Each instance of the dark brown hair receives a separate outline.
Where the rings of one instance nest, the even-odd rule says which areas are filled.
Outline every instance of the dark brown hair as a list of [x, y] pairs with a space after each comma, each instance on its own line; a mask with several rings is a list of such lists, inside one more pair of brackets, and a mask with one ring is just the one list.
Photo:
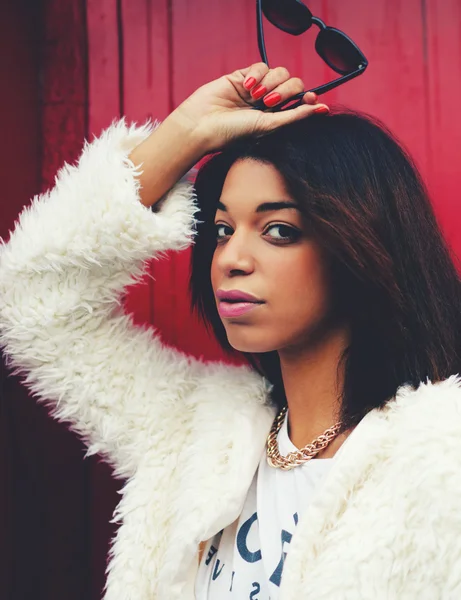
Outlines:
[[[232, 352], [216, 308], [210, 280], [211, 261], [216, 245], [214, 219], [216, 207], [227, 172], [236, 160], [247, 158], [271, 164], [284, 176], [288, 189], [312, 225], [312, 230], [331, 259], [334, 291], [337, 308], [351, 326], [351, 343], [344, 355], [345, 379], [341, 402], [344, 428], [356, 424], [370, 409], [383, 406], [403, 383], [417, 385], [428, 378], [433, 381], [441, 380], [460, 371], [461, 345], [461, 289], [459, 276], [439, 228], [425, 188], [411, 158], [383, 125], [365, 115], [348, 112], [338, 112], [325, 116], [314, 116], [278, 130], [262, 138], [242, 139], [213, 157], [200, 168], [196, 181], [196, 191], [200, 209], [196, 240], [192, 251], [190, 288], [192, 305], [215, 335], [222, 347]], [[274, 384], [274, 399], [281, 406], [285, 402], [278, 355], [276, 351], [255, 355], [244, 355], [250, 364]]]

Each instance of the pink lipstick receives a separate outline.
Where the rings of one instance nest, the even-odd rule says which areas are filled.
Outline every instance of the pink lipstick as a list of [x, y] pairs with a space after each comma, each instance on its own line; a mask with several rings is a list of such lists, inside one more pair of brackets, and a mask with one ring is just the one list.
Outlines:
[[239, 290], [231, 290], [227, 291], [223, 290], [218, 290], [216, 296], [219, 302], [218, 305], [218, 311], [221, 317], [227, 318], [232, 317], [237, 317], [245, 314], [260, 305], [264, 303], [264, 302], [253, 295]]
[[221, 301], [218, 306], [218, 310], [221, 317], [235, 317], [240, 316], [246, 313], [260, 305], [261, 304], [255, 303], [241, 302], [237, 303], [233, 303], [225, 302]]

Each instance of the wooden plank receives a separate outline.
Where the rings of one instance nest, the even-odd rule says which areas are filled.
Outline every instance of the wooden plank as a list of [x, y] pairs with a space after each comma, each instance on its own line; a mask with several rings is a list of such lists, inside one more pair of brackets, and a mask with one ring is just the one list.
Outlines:
[[[173, 93], [174, 87], [172, 62], [173, 56], [170, 6], [168, 0], [122, 0], [123, 41], [123, 83], [124, 113], [130, 121], [144, 122], [147, 118], [163, 120], [174, 107]], [[202, 350], [201, 345], [197, 346], [196, 339], [203, 339], [203, 326], [197, 330], [198, 325], [190, 313], [187, 290], [188, 276], [189, 251], [180, 254], [171, 252], [161, 261], [152, 261], [149, 271], [149, 275], [144, 282], [131, 288], [125, 302], [126, 309], [134, 314], [137, 323], [151, 323], [158, 329], [165, 343], [178, 346], [184, 350], [199, 354]], [[191, 333], [190, 324], [195, 322], [196, 329]]]
[[14, 483], [15, 470], [17, 475], [17, 467], [14, 463], [13, 456], [13, 441], [11, 433], [12, 413], [13, 413], [12, 400], [8, 393], [9, 385], [3, 356], [0, 352], [0, 476], [2, 483], [0, 491], [0, 555], [2, 559], [0, 566], [0, 588], [6, 598], [14, 598], [14, 577], [15, 557], [12, 548], [18, 533], [14, 525], [15, 504]]
[[361, 48], [369, 61], [369, 66], [365, 74], [327, 94], [334, 102], [364, 111], [382, 120], [410, 150], [420, 168], [426, 173], [428, 168], [429, 151], [427, 133], [425, 128], [426, 116], [426, 105], [422, 34], [422, 17], [420, 0], [408, 0], [404, 2], [397, 0], [378, 0], [371, 3], [366, 0], [354, 0], [353, 9], [339, 0], [324, 1], [324, 5], [329, 7], [326, 15], [328, 23], [345, 31]]
[[116, 0], [86, 0], [87, 7], [86, 12], [88, 51], [88, 121], [89, 135], [98, 135], [102, 129], [110, 125], [113, 119], [120, 116], [121, 112], [120, 101], [119, 47], [117, 4]]
[[[173, 0], [173, 40], [174, 58], [173, 97], [175, 105], [200, 85], [225, 73], [261, 61], [257, 44], [255, 3], [244, 0], [233, 1], [231, 9], [229, 4], [216, 2], [212, 3], [202, 0], [196, 0], [192, 3], [187, 0]], [[264, 26], [268, 58], [271, 67], [286, 66], [292, 74], [304, 78], [307, 87], [312, 87], [324, 81], [325, 75], [323, 63], [317, 56], [313, 48], [316, 32], [314, 27], [304, 35], [296, 37], [283, 33], [264, 19]], [[314, 0], [308, 4], [314, 14], [320, 14], [322, 5], [321, 0]]]
[[[89, 567], [86, 552], [87, 537], [86, 522], [86, 487], [87, 465], [83, 464], [83, 445], [64, 425], [50, 419], [45, 408], [35, 403], [17, 390], [16, 395], [14, 432], [15, 440], [15, 459], [21, 467], [22, 476], [16, 480], [16, 508], [19, 531], [16, 547], [18, 564], [22, 569], [16, 573], [16, 598], [35, 596], [76, 599], [88, 595]], [[42, 169], [42, 189], [52, 186], [56, 172], [65, 161], [73, 162], [80, 152], [86, 130], [86, 87], [84, 2], [62, 3], [57, 0], [46, 0], [42, 5], [41, 71], [43, 156]], [[23, 577], [23, 569], [28, 564], [35, 564], [40, 556], [40, 572], [29, 579]], [[26, 534], [36, 540], [24, 544]], [[34, 497], [33, 510], [30, 503], [30, 497]]]
[[[97, 135], [115, 119], [121, 116], [123, 99], [121, 91], [121, 61], [119, 53], [123, 39], [119, 38], [120, 18], [116, 0], [87, 0], [88, 78], [88, 129], [90, 140], [93, 134]], [[113, 478], [110, 468], [97, 457], [90, 457], [89, 462], [89, 487], [88, 502], [89, 536], [90, 544], [88, 550], [91, 567], [91, 585], [89, 599], [100, 600], [106, 579], [105, 573], [110, 542], [116, 531], [116, 526], [110, 522], [114, 510], [120, 498], [117, 492], [122, 485]]]
[[47, 0], [44, 4], [44, 34], [42, 42], [42, 130], [43, 140], [42, 189], [47, 189], [53, 186], [56, 173], [64, 161], [73, 162], [78, 156], [83, 145], [83, 139], [86, 133], [86, 101], [85, 28], [83, 0], [65, 5], [56, 0]]
[[[172, 108], [176, 107], [199, 86], [223, 74], [259, 61], [256, 39], [252, 33], [256, 31], [254, 3], [246, 0], [235, 0], [230, 10], [230, 4], [200, 0], [189, 1], [183, 0], [172, 0], [172, 67], [171, 80]], [[186, 252], [176, 259], [173, 301], [169, 319], [174, 319], [176, 331], [176, 342], [179, 347], [190, 354], [202, 356], [207, 359], [221, 359], [234, 362], [229, 356], [224, 354], [214, 339], [190, 311], [188, 289], [190, 252]]]
[[[128, 120], [143, 123], [148, 119], [163, 120], [170, 111], [170, 46], [168, 4], [167, 0], [122, 0], [123, 44], [123, 84], [124, 112]], [[137, 323], [153, 323], [155, 314], [155, 322], [161, 329], [167, 341], [171, 343], [175, 342], [175, 325], [170, 314], [171, 298], [174, 294], [174, 279], [175, 259], [152, 262], [149, 271], [150, 276], [145, 278], [144, 282], [131, 288], [125, 302], [126, 309], [134, 315]]]
[[[81, 459], [82, 445], [64, 426], [50, 420], [45, 408], [39, 406], [29, 397], [17, 378], [9, 377], [4, 383], [2, 402], [2, 422], [8, 429], [8, 469], [5, 474], [5, 481], [11, 484], [9, 502], [4, 506], [13, 538], [1, 540], [7, 544], [4, 567], [9, 569], [9, 580], [2, 579], [2, 593], [18, 600], [31, 597], [58, 598], [81, 598], [87, 596], [88, 570], [86, 554], [86, 533], [83, 524], [86, 505], [85, 468]], [[2, 39], [7, 40], [7, 51], [2, 54], [6, 64], [14, 64], [14, 70], [1, 69], [9, 83], [10, 94], [3, 95], [2, 107], [6, 120], [1, 130], [8, 141], [7, 158], [1, 162], [11, 170], [2, 179], [8, 204], [7, 219], [1, 223], [5, 226], [12, 227], [12, 219], [33, 194], [40, 191], [40, 174], [43, 187], [49, 187], [57, 169], [64, 160], [74, 160], [81, 146], [84, 132], [85, 73], [79, 56], [84, 56], [84, 36], [82, 2], [64, 6], [51, 0], [39, 4], [24, 0], [2, 7]], [[40, 129], [45, 150], [42, 158], [40, 150]], [[37, 77], [40, 70], [40, 101]], [[5, 104], [14, 99], [14, 105]], [[44, 27], [37, 28], [37, 21]], [[43, 157], [41, 174], [40, 162]]]
[[[86, 468], [81, 459], [83, 454], [82, 444], [64, 426], [50, 419], [45, 408], [36, 404], [16, 377], [8, 377], [4, 382], [2, 401], [2, 423], [8, 430], [3, 441], [8, 440], [8, 469], [4, 475], [11, 495], [4, 509], [12, 537], [2, 536], [5, 547], [3, 567], [8, 569], [8, 580], [2, 577], [2, 595], [20, 600], [33, 597], [54, 598], [82, 598], [88, 594], [88, 573], [85, 523], [86, 501]], [[2, 70], [9, 85], [10, 94], [2, 94], [3, 133], [8, 142], [8, 151], [1, 164], [10, 170], [2, 179], [8, 206], [8, 218], [1, 223], [11, 228], [13, 218], [32, 196], [52, 184], [56, 172], [64, 160], [73, 161], [82, 146], [85, 124], [85, 37], [82, 2], [64, 5], [53, 0], [37, 3], [27, 0], [5, 4], [1, 22], [2, 39], [7, 41], [7, 50], [2, 55], [5, 66], [14, 65], [13, 71]], [[4, 102], [14, 100], [14, 105], [6, 106]], [[40, 91], [37, 78], [40, 72]]]
[[143, 122], [148, 118], [162, 120], [170, 113], [170, 44], [168, 0], [122, 0], [123, 38], [123, 65], [124, 69], [123, 78], [124, 113], [128, 119]]
[[0, 79], [3, 83], [2, 92], [0, 96], [0, 127], [4, 143], [0, 165], [0, 180], [2, 184], [2, 198], [0, 202], [0, 236], [6, 240], [21, 209], [40, 188], [41, 151], [40, 144], [40, 134], [38, 54], [39, 39], [34, 22], [39, 12], [31, 0], [8, 0], [0, 4], [0, 36], [2, 47], [0, 58]]
[[461, 257], [461, 209], [459, 201], [459, 191], [461, 187], [461, 120], [459, 116], [459, 99], [461, 95], [461, 3], [457, 0], [426, 0], [423, 4], [425, 9], [424, 50], [424, 60], [427, 65], [428, 117], [428, 131], [431, 147], [431, 155], [430, 168], [428, 172], [429, 186], [434, 198], [434, 202], [440, 223], [453, 250]]
[[[0, 97], [0, 130], [5, 141], [0, 164], [0, 179], [2, 183], [2, 198], [0, 204], [0, 236], [6, 240], [21, 209], [40, 188], [40, 165], [41, 161], [40, 142], [39, 85], [38, 75], [39, 37], [35, 23], [40, 15], [39, 7], [30, 0], [8, 0], [0, 4], [0, 36], [2, 48], [0, 55], [0, 80], [8, 83]], [[32, 550], [39, 540], [32, 532], [22, 528], [17, 503], [25, 499], [17, 497], [17, 482], [25, 479], [27, 473], [17, 461], [17, 442], [13, 430], [21, 408], [17, 405], [18, 394], [25, 398], [26, 392], [16, 379], [9, 377], [0, 354], [0, 479], [2, 483], [0, 490], [0, 587], [2, 598], [13, 598], [20, 600], [17, 592], [25, 593], [24, 585], [18, 590], [18, 564], [22, 569], [22, 579], [26, 570], [29, 580], [33, 581], [41, 564], [36, 555], [30, 560], [24, 560], [27, 555], [23, 548]], [[23, 433], [27, 439], [28, 427], [22, 427]], [[34, 514], [35, 503], [27, 514]], [[27, 558], [33, 556], [31, 551]], [[30, 504], [30, 495], [27, 500]]]

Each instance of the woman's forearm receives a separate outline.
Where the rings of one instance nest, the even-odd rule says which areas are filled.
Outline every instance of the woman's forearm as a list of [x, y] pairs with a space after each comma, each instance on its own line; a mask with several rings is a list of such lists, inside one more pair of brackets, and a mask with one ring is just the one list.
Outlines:
[[141, 203], [146, 206], [151, 206], [161, 199], [167, 191], [171, 189], [183, 175], [207, 153], [204, 142], [196, 135], [192, 126], [186, 121], [182, 119], [178, 112], [173, 112], [149, 136], [130, 153], [129, 157], [135, 166], [141, 165], [139, 178], [141, 186], [140, 193]]
[[[135, 171], [126, 160], [128, 153], [146, 138], [147, 127], [130, 127], [120, 120], [110, 126], [102, 135], [86, 145], [76, 165], [63, 168], [58, 174], [54, 188], [36, 199], [22, 211], [15, 228], [0, 254], [0, 344], [14, 367], [27, 374], [27, 384], [56, 417], [69, 423], [82, 437], [92, 453], [99, 452], [125, 477], [133, 476], [142, 453], [153, 447], [152, 423], [172, 417], [178, 399], [185, 389], [192, 390], [197, 380], [198, 363], [176, 351], [164, 348], [155, 332], [135, 327], [130, 317], [123, 314], [120, 305], [126, 287], [144, 275], [147, 261], [167, 250], [180, 250], [188, 247], [192, 236], [195, 210], [191, 184], [172, 185], [164, 211], [152, 212], [140, 203]], [[172, 160], [178, 170], [178, 161]]]

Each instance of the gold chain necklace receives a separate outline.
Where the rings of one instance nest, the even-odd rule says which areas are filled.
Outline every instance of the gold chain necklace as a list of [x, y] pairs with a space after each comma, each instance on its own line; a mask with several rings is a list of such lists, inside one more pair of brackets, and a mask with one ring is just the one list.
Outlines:
[[291, 452], [286, 456], [281, 456], [278, 447], [277, 436], [285, 418], [287, 411], [287, 406], [284, 406], [274, 420], [272, 427], [268, 436], [266, 444], [267, 460], [269, 465], [284, 470], [289, 470], [305, 463], [315, 457], [318, 453], [329, 445], [338, 435], [342, 422], [340, 421], [319, 436], [312, 442], [303, 448], [296, 451]]

